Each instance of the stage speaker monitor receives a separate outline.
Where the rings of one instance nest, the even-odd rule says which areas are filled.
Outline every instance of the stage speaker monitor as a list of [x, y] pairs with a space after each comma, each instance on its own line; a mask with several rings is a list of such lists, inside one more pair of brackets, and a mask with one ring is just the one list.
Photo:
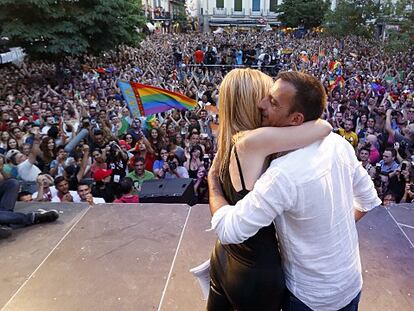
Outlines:
[[183, 203], [187, 204], [191, 206], [196, 203], [196, 197], [194, 191], [194, 181], [190, 178], [179, 178], [175, 179], [157, 179], [145, 181], [143, 182], [139, 196], [140, 203]]

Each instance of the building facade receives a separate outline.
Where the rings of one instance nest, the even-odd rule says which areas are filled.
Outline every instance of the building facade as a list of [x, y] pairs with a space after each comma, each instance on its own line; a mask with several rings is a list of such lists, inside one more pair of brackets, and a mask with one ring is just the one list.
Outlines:
[[[208, 31], [210, 27], [227, 26], [238, 26], [236, 25], [252, 27], [263, 27], [267, 24], [271, 25], [275, 25], [279, 24], [276, 11], [277, 6], [283, 3], [283, 0], [187, 0], [187, 6], [193, 16], [199, 16], [199, 20], [203, 25], [203, 30]], [[331, 8], [335, 9], [338, 0], [331, 0]]]
[[142, 0], [142, 7], [144, 11], [146, 16], [149, 20], [160, 19], [172, 19], [176, 18], [179, 14], [185, 14], [185, 6], [186, 0]]

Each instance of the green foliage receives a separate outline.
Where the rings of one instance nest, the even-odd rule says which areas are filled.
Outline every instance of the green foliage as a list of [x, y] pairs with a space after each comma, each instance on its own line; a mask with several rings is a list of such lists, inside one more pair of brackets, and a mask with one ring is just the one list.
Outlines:
[[326, 16], [324, 22], [324, 26], [326, 29], [328, 34], [338, 37], [342, 37], [348, 35], [370, 36], [372, 33], [371, 27], [366, 22], [373, 19], [377, 16], [379, 8], [375, 0], [343, 0], [339, 1], [335, 11], [329, 11]]
[[1, 0], [0, 5], [0, 37], [9, 37], [10, 46], [22, 46], [30, 55], [42, 57], [58, 58], [64, 55], [77, 55], [87, 52], [97, 53], [101, 51], [113, 48], [122, 43], [136, 45], [140, 40], [140, 34], [136, 31], [136, 27], [142, 27], [144, 19], [139, 1], [133, 0], [10, 0]]
[[326, 12], [328, 11], [330, 5], [329, 1], [319, 0], [285, 0], [282, 4], [277, 7], [277, 11], [280, 13], [279, 18], [283, 24], [289, 27], [294, 27], [303, 26], [308, 29], [315, 27], [320, 26], [322, 22]]
[[413, 48], [414, 44], [414, 10], [409, 13], [405, 14], [404, 19], [400, 23], [400, 31], [393, 31], [389, 32], [389, 36], [386, 45], [386, 50], [390, 52], [406, 51]]

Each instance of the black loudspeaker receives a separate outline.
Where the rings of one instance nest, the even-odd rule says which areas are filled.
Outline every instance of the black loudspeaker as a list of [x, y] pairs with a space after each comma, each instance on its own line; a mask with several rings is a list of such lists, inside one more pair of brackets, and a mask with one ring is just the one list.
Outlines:
[[181, 178], [177, 179], [160, 179], [148, 180], [143, 182], [139, 196], [140, 203], [185, 203], [191, 206], [196, 203], [196, 197], [194, 191], [194, 184], [193, 179], [189, 178]]

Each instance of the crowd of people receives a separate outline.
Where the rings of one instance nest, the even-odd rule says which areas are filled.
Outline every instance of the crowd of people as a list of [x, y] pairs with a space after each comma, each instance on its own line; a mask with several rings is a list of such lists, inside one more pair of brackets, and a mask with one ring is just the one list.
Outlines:
[[[154, 179], [192, 178], [198, 203], [208, 203], [207, 174], [216, 151], [219, 103], [218, 98], [218, 86], [227, 72], [236, 67], [257, 67], [274, 78], [280, 70], [297, 70], [312, 74], [322, 81], [328, 95], [328, 107], [324, 115], [336, 132], [351, 143], [359, 159], [370, 174], [385, 205], [397, 202], [412, 202], [414, 198], [413, 164], [414, 158], [414, 56], [412, 50], [393, 54], [385, 53], [381, 43], [363, 38], [347, 37], [340, 40], [311, 33], [299, 40], [284, 32], [237, 32], [230, 31], [217, 34], [189, 33], [185, 34], [157, 33], [149, 36], [137, 47], [121, 46], [100, 56], [84, 55], [78, 58], [68, 57], [60, 62], [28, 60], [19, 67], [12, 65], [1, 65], [0, 76], [4, 82], [0, 87], [0, 173], [3, 179], [14, 178], [20, 181], [19, 201], [86, 202], [90, 204], [102, 202], [138, 202], [143, 182]], [[182, 93], [197, 101], [197, 107], [192, 111], [171, 110], [149, 118], [132, 115], [116, 83], [118, 79], [143, 83]], [[72, 148], [68, 148], [69, 143], [82, 131], [86, 135]]]

